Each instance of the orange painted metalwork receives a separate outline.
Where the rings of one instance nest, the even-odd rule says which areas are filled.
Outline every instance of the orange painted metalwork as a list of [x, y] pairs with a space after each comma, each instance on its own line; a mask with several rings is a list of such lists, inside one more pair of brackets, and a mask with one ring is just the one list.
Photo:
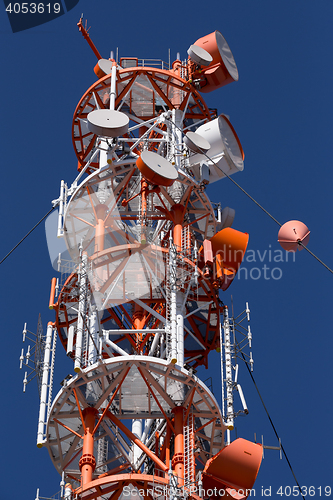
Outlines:
[[121, 387], [130, 369], [129, 367], [125, 372], [125, 373], [122, 379], [113, 393], [108, 404], [104, 410], [97, 423], [93, 430], [92, 434], [93, 436], [96, 432], [100, 424], [105, 416], [111, 405]]
[[182, 238], [183, 224], [185, 209], [184, 211], [184, 206], [180, 204], [176, 204], [172, 206], [171, 211], [173, 218], [174, 223], [173, 234], [173, 240], [175, 245], [177, 249], [177, 251], [182, 251]]
[[195, 429], [195, 433], [199, 432], [201, 430], [205, 427], [210, 424], [216, 420], [216, 417], [214, 417], [214, 418], [210, 420], [198, 428]]
[[65, 428], [67, 430], [81, 439], [84, 437], [80, 435], [80, 434], [75, 431], [58, 420], [59, 419], [54, 418], [53, 421]]
[[133, 317], [132, 322], [133, 320], [133, 324], [132, 328], [135, 330], [139, 331], [136, 335], [137, 339], [136, 340], [137, 348], [140, 350], [142, 343], [143, 336], [141, 331], [144, 327], [146, 322], [146, 312], [142, 307], [135, 303]]
[[170, 427], [167, 427], [166, 434], [166, 439], [165, 437], [166, 443], [165, 459], [165, 463], [168, 465], [170, 462], [170, 448], [171, 432]]
[[55, 289], [56, 287], [57, 278], [53, 277], [51, 281], [51, 287], [49, 303], [49, 309], [51, 309], [51, 311], [54, 307]]
[[154, 453], [141, 442], [141, 440], [136, 437], [118, 418], [113, 414], [109, 411], [107, 411], [107, 415], [109, 419], [115, 423], [119, 429], [141, 449], [149, 458], [155, 462], [155, 463], [162, 471], [167, 472], [168, 468]]
[[80, 401], [79, 403], [77, 392], [75, 388], [73, 388], [73, 391], [76, 402], [80, 416], [84, 431], [84, 433], [86, 432], [86, 428], [84, 419], [83, 414], [81, 408]]
[[79, 22], [77, 25], [80, 31], [85, 39], [86, 40], [93, 51], [97, 58], [97, 59], [101, 59], [102, 58], [100, 54], [92, 41], [88, 32], [84, 27], [82, 23], [82, 18], [80, 18]]
[[[125, 485], [131, 485], [138, 490], [148, 490], [152, 491], [153, 488], [158, 486], [162, 489], [168, 487], [169, 483], [168, 477], [160, 477], [155, 475], [128, 473], [130, 474], [118, 474], [112, 477], [101, 477], [88, 484], [84, 487], [80, 487], [75, 490], [76, 495], [92, 500], [100, 498], [107, 494], [117, 490], [120, 495]], [[191, 497], [195, 500], [203, 500], [196, 494], [191, 491]], [[145, 498], [151, 498], [148, 491], [144, 497]], [[108, 497], [113, 499], [117, 498], [112, 495]]]
[[[181, 98], [180, 89], [175, 88], [177, 89], [174, 90], [174, 95], [171, 101], [173, 105], [176, 109], [179, 109], [181, 102]], [[178, 59], [173, 62], [172, 67], [173, 70], [175, 74], [179, 77], [181, 77], [181, 61]]]
[[159, 440], [160, 436], [158, 431], [156, 431], [155, 434], [155, 453], [158, 458], [159, 456], [159, 451], [160, 453], [159, 446]]
[[[118, 500], [128, 485], [145, 491], [144, 497], [154, 500], [148, 488], [158, 485], [169, 486], [176, 480], [178, 487], [184, 487], [190, 500], [200, 500], [187, 486], [195, 484], [196, 464], [203, 473], [203, 487], [207, 490], [216, 484], [224, 489], [226, 498], [232, 498], [229, 489], [252, 488], [261, 460], [261, 446], [239, 439], [224, 447], [223, 434], [226, 428], [219, 406], [198, 400], [198, 381], [189, 369], [208, 364], [208, 353], [219, 346], [221, 307], [218, 288], [227, 289], [242, 262], [248, 241], [248, 234], [227, 228], [217, 233], [218, 222], [210, 201], [198, 181], [199, 166], [192, 162], [191, 152], [181, 145], [186, 131], [212, 119], [212, 113], [197, 90], [202, 84], [202, 91], [206, 92], [235, 80], [233, 61], [226, 67], [222, 39], [215, 32], [195, 42], [212, 54], [213, 62], [204, 68], [190, 61], [187, 68], [177, 59], [169, 70], [142, 66], [137, 58], [122, 58], [123, 69], [112, 59], [96, 65], [95, 72], [99, 78], [83, 95], [74, 113], [72, 139], [79, 166], [88, 176], [75, 190], [64, 216], [64, 231], [70, 255], [77, 265], [77, 241], [82, 241], [92, 275], [100, 278], [97, 289], [92, 279], [82, 291], [76, 271], [67, 278], [54, 305], [56, 278], [52, 279], [49, 306], [56, 311], [56, 327], [63, 345], [72, 359], [81, 357], [82, 379], [73, 378], [63, 390], [67, 399], [58, 398], [49, 417], [46, 445], [57, 467], [76, 484], [82, 483], [73, 493], [76, 498]], [[132, 124], [127, 132], [108, 145], [108, 164], [99, 171], [104, 138], [90, 132], [88, 114], [97, 110], [110, 112], [110, 84], [115, 102], [114, 112], [127, 115]], [[175, 367], [168, 362], [170, 316], [174, 322], [175, 311], [170, 312], [170, 275], [167, 256], [171, 239], [182, 258], [177, 260], [183, 276], [177, 280], [176, 320], [178, 347], [183, 345], [184, 367]], [[131, 420], [146, 420], [144, 444], [128, 427]], [[148, 288], [141, 287], [143, 272], [135, 266], [144, 251]], [[100, 61], [101, 57], [80, 18], [79, 29]], [[84, 328], [78, 330], [79, 299], [85, 299]], [[126, 284], [137, 278], [141, 295], [126, 291]], [[156, 285], [153, 278], [158, 275], [158, 254], [165, 273]], [[183, 156], [176, 168], [169, 161], [173, 153]], [[143, 465], [147, 471], [154, 465], [154, 475], [140, 474]], [[96, 311], [97, 299], [102, 296], [104, 309]], [[105, 73], [116, 66], [116, 79]], [[200, 245], [202, 259], [192, 256]], [[135, 67], [126, 67], [125, 59], [131, 59]], [[96, 305], [88, 300], [96, 290]], [[227, 119], [228, 126], [239, 141], [235, 132]], [[138, 473], [119, 473], [124, 469]], [[110, 345], [119, 353], [110, 352]], [[174, 174], [167, 175], [168, 166]], [[215, 264], [216, 274], [211, 280]], [[96, 345], [98, 330], [100, 343]], [[142, 356], [156, 356], [156, 360]], [[137, 446], [145, 456], [138, 454]], [[181, 389], [187, 383], [186, 392]]]
[[[198, 302], [207, 301], [213, 301], [213, 304], [209, 307], [207, 317], [203, 318], [193, 314], [187, 318], [194, 333], [204, 348], [199, 350], [187, 347], [186, 343], [188, 334], [185, 335], [185, 359], [197, 357], [191, 364], [194, 368], [201, 364], [208, 365], [208, 356], [210, 352], [218, 347], [219, 339], [219, 330], [218, 326], [219, 322], [220, 310], [213, 284], [210, 280], [203, 280], [202, 271], [198, 269], [199, 276], [198, 282], [202, 290], [198, 297]], [[54, 306], [56, 314], [55, 326], [64, 349], [67, 349], [67, 333], [70, 325], [76, 325], [77, 317], [73, 313], [77, 308], [78, 304], [77, 283], [77, 274], [73, 273], [67, 279], [63, 287], [58, 296], [57, 302]], [[121, 335], [121, 331], [124, 327], [120, 318], [124, 316], [131, 326], [133, 325], [132, 318], [120, 303], [115, 309], [107, 308], [101, 323], [105, 329], [109, 321], [115, 322], [120, 331], [120, 338], [118, 344], [121, 348], [122, 342], [129, 341], [135, 350], [137, 345], [136, 333]], [[160, 314], [165, 317], [165, 299], [161, 298], [154, 303], [149, 299], [142, 299], [142, 301], [148, 304], [154, 309], [160, 309]], [[195, 263], [186, 258], [185, 262], [189, 267], [194, 269]], [[197, 323], [205, 323], [206, 327], [199, 330]], [[135, 252], [135, 246], [131, 246], [131, 252]], [[161, 252], [166, 253], [168, 249], [162, 248]], [[157, 323], [152, 327], [157, 329]], [[212, 315], [214, 315], [214, 323], [212, 320]], [[114, 311], [119, 310], [118, 315]], [[189, 311], [186, 305], [187, 314]], [[138, 249], [141, 244], [137, 244]], [[144, 339], [148, 339], [148, 334]], [[127, 244], [124, 248], [128, 249]], [[105, 251], [100, 255], [103, 256]]]
[[184, 423], [183, 419], [184, 409], [183, 407], [176, 407], [172, 410], [175, 416], [174, 419], [175, 430], [174, 445], [174, 455], [172, 459], [172, 467], [176, 474], [178, 478], [178, 485], [183, 487], [184, 483], [184, 442], [183, 427]]
[[[214, 301], [214, 307], [210, 306], [207, 318], [203, 319], [198, 317], [194, 314], [188, 318], [196, 336], [205, 347], [203, 350], [190, 349], [186, 347], [186, 340], [187, 336], [185, 336], [185, 357], [189, 358], [200, 355], [191, 365], [195, 367], [201, 364], [207, 365], [207, 360], [209, 352], [218, 347], [219, 332], [219, 328], [213, 325], [211, 319], [211, 313], [219, 316], [220, 310], [213, 284], [209, 281], [203, 280], [201, 271], [199, 268], [199, 283], [202, 288], [202, 295], [198, 295], [198, 302], [210, 300]], [[71, 324], [75, 324], [77, 319], [71, 312], [77, 308], [78, 300], [78, 296], [75, 292], [77, 289], [77, 274], [73, 273], [68, 278], [65, 283], [63, 288], [59, 294], [57, 303], [53, 306], [56, 312], [56, 318], [55, 325], [64, 348], [67, 349], [67, 339], [66, 332]], [[119, 307], [119, 316], [115, 313], [113, 309], [106, 309], [102, 322], [104, 329], [107, 325], [108, 321], [114, 321], [120, 329], [120, 333], [124, 327], [119, 317], [123, 315], [126, 317], [128, 322], [132, 325], [132, 317], [128, 315], [126, 310], [120, 303]], [[163, 317], [165, 314], [165, 299], [159, 299], [155, 304], [151, 304], [151, 300], [147, 299], [141, 299], [146, 303], [155, 309], [160, 307]], [[133, 331], [133, 337], [127, 334], [120, 337], [120, 347], [122, 341], [129, 341], [134, 348], [136, 348], [136, 338]], [[205, 322], [206, 326], [204, 330], [199, 330], [195, 321]], [[188, 259], [184, 259], [187, 265], [194, 268], [194, 263]], [[162, 247], [161, 252], [168, 252]], [[67, 314], [67, 307], [71, 315]], [[214, 325], [218, 324], [215, 318]], [[131, 252], [135, 250], [133, 245]], [[158, 327], [155, 324], [154, 328]]]
[[140, 373], [149, 390], [151, 395], [152, 395], [161, 411], [166, 421], [168, 426], [172, 431], [175, 435], [176, 432], [175, 429], [160, 403], [154, 392], [151, 388], [142, 371], [139, 367], [138, 370]]
[[105, 220], [108, 210], [108, 206], [106, 205], [100, 204], [95, 207], [95, 208], [97, 220], [97, 223], [95, 227], [95, 253], [100, 252], [104, 250], [105, 225]]
[[215, 262], [216, 264], [216, 275], [217, 279], [222, 279], [223, 277], [223, 259], [220, 253], [216, 254]]
[[146, 179], [142, 179], [141, 182], [141, 215], [142, 219], [141, 224], [141, 243], [146, 243], [146, 238], [145, 231], [147, 212], [147, 205], [148, 187], [148, 183]]
[[[132, 106], [132, 86], [136, 84], [137, 78], [144, 75], [151, 84], [157, 97], [162, 99], [171, 110], [176, 107], [168, 98], [168, 96], [179, 92], [179, 98], [177, 102], [182, 99], [178, 109], [185, 111], [185, 119], [210, 120], [212, 117], [211, 111], [200, 95], [192, 85], [179, 76], [173, 71], [144, 67], [131, 68], [121, 69], [117, 73], [117, 95], [115, 105], [116, 110], [125, 97], [129, 95], [130, 103], [129, 101], [130, 113]], [[97, 108], [96, 100], [100, 109], [105, 109], [109, 106], [107, 101], [103, 102], [103, 95], [109, 95], [110, 81], [110, 75], [106, 75], [92, 85], [82, 97], [75, 110], [73, 119], [72, 130], [72, 138], [73, 144], [79, 163], [79, 171], [85, 165], [90, 154], [95, 146], [97, 136], [91, 132], [87, 132], [82, 124], [82, 120], [86, 120], [88, 113]], [[98, 160], [93, 160], [86, 173], [90, 173], [94, 170], [99, 167]], [[149, 120], [160, 113], [156, 109], [152, 116], [151, 113], [140, 116], [140, 121], [144, 118]]]
[[83, 445], [82, 456], [79, 462], [79, 466], [81, 471], [81, 480], [83, 486], [88, 483], [92, 481], [93, 473], [95, 469], [96, 465], [96, 460], [94, 456], [94, 439], [93, 432], [95, 425], [96, 409], [89, 407], [83, 411], [83, 415], [86, 429], [83, 439]]

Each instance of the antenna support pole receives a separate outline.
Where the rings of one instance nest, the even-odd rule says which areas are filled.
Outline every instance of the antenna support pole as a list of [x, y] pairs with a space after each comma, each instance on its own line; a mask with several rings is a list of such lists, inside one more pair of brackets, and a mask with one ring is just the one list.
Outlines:
[[230, 326], [228, 313], [228, 309], [225, 305], [223, 312], [223, 320], [224, 342], [225, 358], [226, 380], [227, 404], [226, 420], [226, 424], [229, 430], [233, 430], [234, 426], [234, 420], [233, 397], [233, 391], [232, 368], [231, 346], [230, 333]]
[[92, 41], [87, 31], [84, 27], [82, 23], [82, 17], [81, 17], [78, 24], [77, 25], [80, 31], [85, 39], [88, 43], [92, 50], [96, 56], [98, 60], [102, 59], [102, 57], [98, 51], [96, 47]]
[[47, 401], [47, 394], [49, 374], [50, 362], [51, 345], [52, 339], [53, 325], [50, 321], [47, 327], [47, 331], [45, 347], [44, 355], [43, 370], [41, 390], [40, 405], [37, 441], [37, 447], [42, 447], [44, 440], [44, 430], [45, 416]]
[[83, 447], [82, 456], [79, 462], [79, 466], [81, 471], [82, 477], [82, 486], [92, 481], [93, 473], [95, 469], [96, 465], [96, 460], [94, 456], [94, 439], [93, 432], [95, 425], [95, 417], [96, 411], [94, 408], [88, 407], [83, 412], [84, 421], [85, 425], [85, 432], [83, 440]]

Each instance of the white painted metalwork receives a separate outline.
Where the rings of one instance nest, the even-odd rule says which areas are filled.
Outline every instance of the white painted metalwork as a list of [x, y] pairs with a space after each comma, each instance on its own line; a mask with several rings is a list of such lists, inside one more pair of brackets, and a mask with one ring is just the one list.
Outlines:
[[53, 383], [55, 366], [56, 351], [57, 337], [57, 332], [56, 328], [53, 328], [53, 333], [52, 352], [49, 377], [48, 392], [47, 413], [47, 417], [49, 416], [51, 408], [52, 402]]
[[184, 293], [177, 291], [176, 294], [176, 310], [177, 316], [176, 314], [177, 336], [177, 362], [180, 366], [184, 366], [184, 312], [183, 308], [184, 298]]
[[65, 183], [63, 179], [61, 182], [60, 192], [59, 203], [58, 221], [58, 225], [57, 236], [58, 238], [63, 236], [63, 223], [64, 207], [66, 198], [65, 197]]
[[28, 384], [36, 377], [39, 396], [41, 395], [42, 376], [42, 372], [44, 356], [44, 346], [45, 342], [43, 333], [43, 329], [40, 314], [39, 316], [37, 326], [37, 332], [35, 333], [27, 329], [27, 323], [24, 324], [24, 328], [22, 332], [23, 342], [29, 340], [32, 344], [32, 346], [29, 344], [25, 355], [22, 347], [20, 358], [20, 370], [24, 366], [28, 369], [26, 370], [23, 381], [23, 392], [25, 392]]
[[48, 324], [45, 345], [44, 354], [43, 373], [42, 378], [41, 393], [39, 415], [38, 421], [37, 444], [38, 448], [42, 446], [44, 442], [44, 429], [46, 416], [47, 402], [47, 396], [49, 380], [50, 361], [51, 351], [52, 335], [53, 331], [52, 324]]
[[169, 250], [169, 271], [170, 293], [170, 323], [171, 345], [171, 363], [177, 363], [177, 289], [176, 284], [177, 262], [177, 253], [176, 248], [171, 238], [170, 237]]
[[[63, 274], [58, 285], [60, 289], [56, 311], [59, 335], [68, 355], [74, 360], [75, 377], [67, 378], [49, 410], [45, 440], [46, 390], [51, 405], [55, 344], [54, 338], [49, 386], [48, 382], [52, 331], [48, 329], [44, 357], [42, 391], [37, 444], [46, 446], [57, 470], [78, 483], [81, 473], [82, 440], [85, 433], [84, 412], [88, 407], [95, 410], [98, 429], [94, 437], [95, 478], [131, 468], [134, 472], [151, 474], [154, 465], [143, 450], [122, 434], [119, 420], [152, 451], [166, 444], [166, 439], [174, 433], [173, 410], [177, 407], [184, 408], [184, 477], [187, 488], [195, 482], [195, 454], [203, 465], [225, 445], [225, 430], [228, 444], [235, 417], [233, 393], [237, 388], [245, 414], [248, 408], [238, 380], [238, 364], [234, 368], [233, 361], [245, 348], [235, 340], [235, 323], [225, 306], [222, 326], [220, 322], [220, 304], [215, 285], [205, 279], [199, 261], [201, 244], [215, 234], [221, 218], [220, 210], [217, 217], [201, 181], [210, 181], [209, 172], [202, 178], [194, 156], [184, 144], [182, 131], [208, 123], [210, 114], [200, 120], [204, 103], [193, 87], [189, 93], [187, 67], [177, 64], [171, 80], [163, 71], [157, 72], [157, 84], [151, 72], [134, 74], [129, 67], [122, 74], [118, 65], [112, 64], [111, 73], [93, 86], [82, 101], [74, 125], [74, 140], [82, 168], [70, 188], [61, 181], [57, 235], [64, 236], [72, 260], [71, 276], [59, 254], [59, 269]], [[220, 332], [222, 395], [222, 412], [207, 386], [185, 367], [206, 362], [211, 340], [217, 345]], [[154, 186], [152, 182], [144, 184], [143, 176], [136, 167], [136, 160], [145, 150], [176, 165], [178, 177], [170, 187]], [[103, 113], [101, 101], [110, 108], [106, 113], [119, 113], [131, 122], [128, 131], [106, 137], [100, 131], [89, 127], [88, 113]], [[186, 207], [180, 246], [176, 248], [173, 239], [175, 205]], [[169, 479], [170, 499], [178, 499], [177, 480], [170, 463]], [[222, 140], [220, 132], [214, 129], [214, 155], [224, 161], [217, 150]], [[142, 313], [144, 327], [135, 330], [134, 316]], [[26, 355], [20, 354], [20, 367], [31, 358], [30, 346]], [[245, 338], [251, 349], [252, 334], [248, 326]], [[65, 500], [72, 499], [72, 490], [65, 487]], [[117, 92], [123, 95], [115, 110]], [[251, 352], [247, 360], [252, 369], [253, 361]], [[203, 483], [199, 474], [199, 496]], [[171, 437], [169, 451], [176, 445]], [[248, 303], [245, 312], [249, 320]]]
[[233, 395], [232, 365], [232, 347], [230, 335], [230, 328], [228, 312], [228, 309], [225, 305], [223, 312], [223, 321], [224, 343], [225, 370], [226, 392], [226, 411], [225, 422], [229, 430], [233, 430], [234, 426], [234, 418]]
[[[235, 361], [240, 359], [248, 363], [252, 372], [253, 364], [252, 352], [247, 353], [247, 348], [251, 348], [252, 335], [249, 324], [246, 329], [241, 323], [245, 320], [250, 321], [249, 315], [250, 311], [246, 302], [246, 309], [235, 318], [229, 318], [228, 308], [224, 305], [224, 310], [223, 323], [220, 327], [221, 381], [222, 403], [222, 412], [224, 421], [230, 430], [232, 430], [235, 417], [241, 413], [249, 414], [244, 394], [241, 386], [238, 382], [239, 364]], [[234, 404], [233, 391], [237, 391], [239, 395], [242, 408], [242, 410], [235, 411]], [[227, 443], [230, 443], [230, 433], [228, 430], [227, 435]]]
[[[127, 355], [98, 362], [90, 367], [84, 369], [60, 390], [53, 403], [47, 427], [47, 441], [45, 445], [48, 449], [57, 470], [67, 470], [65, 464], [76, 454], [80, 439], [60, 425], [63, 423], [75, 432], [82, 433], [82, 423], [77, 408], [73, 390], [75, 389], [80, 400], [84, 402], [86, 386], [90, 387], [90, 404], [100, 412], [121, 382], [121, 387], [112, 407], [112, 413], [123, 421], [130, 419], [146, 421], [144, 435], [148, 436], [149, 429], [154, 421], [171, 417], [173, 408], [180, 404], [187, 406], [191, 397], [193, 416], [197, 426], [206, 426], [195, 434], [200, 441], [198, 453], [203, 461], [207, 461], [207, 450], [213, 456], [223, 447], [223, 435], [226, 428], [222, 421], [222, 416], [215, 398], [206, 385], [185, 369], [157, 358], [145, 356], [131, 356]], [[130, 450], [111, 421], [107, 419], [102, 422], [105, 437], [109, 444], [109, 459], [114, 458], [112, 466], [130, 461]], [[70, 466], [71, 474], [79, 476], [78, 459], [74, 459]], [[155, 394], [156, 400], [152, 398], [151, 393]]]
[[74, 371], [78, 373], [81, 371], [82, 361], [82, 357], [83, 337], [86, 331], [85, 320], [86, 322], [86, 314], [87, 292], [87, 276], [86, 272], [87, 256], [86, 254], [82, 252], [82, 245], [80, 249], [81, 262], [79, 272], [79, 281], [80, 285], [79, 298], [79, 307], [77, 324], [76, 341], [75, 357], [74, 366]]
[[[142, 420], [140, 419], [133, 419], [132, 422], [132, 431], [135, 436], [140, 439], [142, 438]], [[137, 446], [138, 445], [133, 444], [133, 456], [132, 461], [135, 465], [142, 453], [141, 449]]]
[[99, 323], [98, 318], [98, 314], [95, 306], [93, 306], [93, 310], [90, 312], [89, 321], [89, 337], [88, 360], [88, 364], [90, 365], [94, 364], [97, 360], [98, 354], [99, 354], [98, 343]]

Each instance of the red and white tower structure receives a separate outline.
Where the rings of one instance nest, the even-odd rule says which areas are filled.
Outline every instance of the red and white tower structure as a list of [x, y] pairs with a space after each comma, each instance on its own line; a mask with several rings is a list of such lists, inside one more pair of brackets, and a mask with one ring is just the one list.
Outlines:
[[[237, 67], [228, 45], [220, 32], [216, 31], [198, 40], [189, 48], [187, 61], [176, 59], [171, 65], [161, 61], [129, 57], [102, 59], [80, 20], [79, 28], [97, 56], [96, 80], [81, 98], [74, 113], [72, 132], [79, 173], [71, 186], [62, 181], [54, 237], [48, 240], [51, 255], [59, 274], [52, 279], [50, 305], [56, 316], [48, 325], [44, 349], [37, 445], [48, 449], [51, 460], [64, 481], [63, 499], [130, 500], [134, 497], [166, 500], [170, 498], [246, 498], [253, 485], [261, 462], [262, 446], [240, 438], [230, 442], [230, 431], [234, 425], [233, 390], [238, 389], [246, 413], [245, 399], [234, 375], [234, 345], [232, 324], [221, 298], [237, 273], [247, 246], [248, 234], [232, 229], [234, 210], [211, 204], [206, 192], [206, 186], [242, 170], [244, 156], [240, 142], [228, 118], [207, 107], [202, 95], [238, 79]], [[49, 394], [53, 378], [52, 346], [55, 332], [73, 363], [74, 376], [68, 377], [52, 402]], [[221, 351], [222, 381], [222, 409], [210, 390], [194, 373], [199, 365], [208, 366], [210, 350]], [[246, 338], [251, 345], [250, 328]]]

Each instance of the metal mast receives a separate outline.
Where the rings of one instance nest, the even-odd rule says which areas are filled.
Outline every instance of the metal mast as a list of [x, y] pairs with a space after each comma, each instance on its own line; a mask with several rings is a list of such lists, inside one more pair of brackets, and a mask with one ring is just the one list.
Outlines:
[[[73, 144], [78, 160], [79, 175], [69, 187], [62, 180], [59, 201], [59, 215], [54, 234], [62, 239], [63, 248], [51, 257], [62, 277], [52, 280], [50, 307], [55, 313], [55, 321], [48, 326], [42, 380], [42, 391], [37, 444], [47, 448], [54, 466], [64, 479], [63, 498], [116, 500], [139, 495], [165, 499], [190, 497], [196, 500], [211, 497], [210, 489], [216, 486], [229, 498], [241, 498], [242, 491], [253, 486], [261, 462], [262, 446], [242, 439], [225, 439], [225, 431], [233, 428], [233, 419], [232, 334], [227, 309], [220, 300], [220, 293], [229, 287], [240, 265], [247, 245], [248, 235], [232, 229], [232, 211], [228, 208], [216, 215], [205, 189], [207, 185], [243, 169], [243, 152], [238, 138], [228, 118], [209, 109], [201, 96], [239, 78], [230, 49], [220, 32], [214, 32], [191, 45], [188, 59], [182, 63], [178, 56], [171, 66], [161, 61], [135, 58], [102, 59], [80, 21], [79, 28], [98, 57], [95, 72], [98, 78], [79, 101], [73, 119]], [[47, 415], [45, 388], [49, 382], [50, 345], [54, 328], [73, 363], [74, 376], [66, 378]], [[224, 416], [209, 388], [194, 374], [199, 365], [208, 366], [209, 352], [220, 348], [225, 373], [227, 410]], [[73, 269], [68, 272], [69, 260]]]

